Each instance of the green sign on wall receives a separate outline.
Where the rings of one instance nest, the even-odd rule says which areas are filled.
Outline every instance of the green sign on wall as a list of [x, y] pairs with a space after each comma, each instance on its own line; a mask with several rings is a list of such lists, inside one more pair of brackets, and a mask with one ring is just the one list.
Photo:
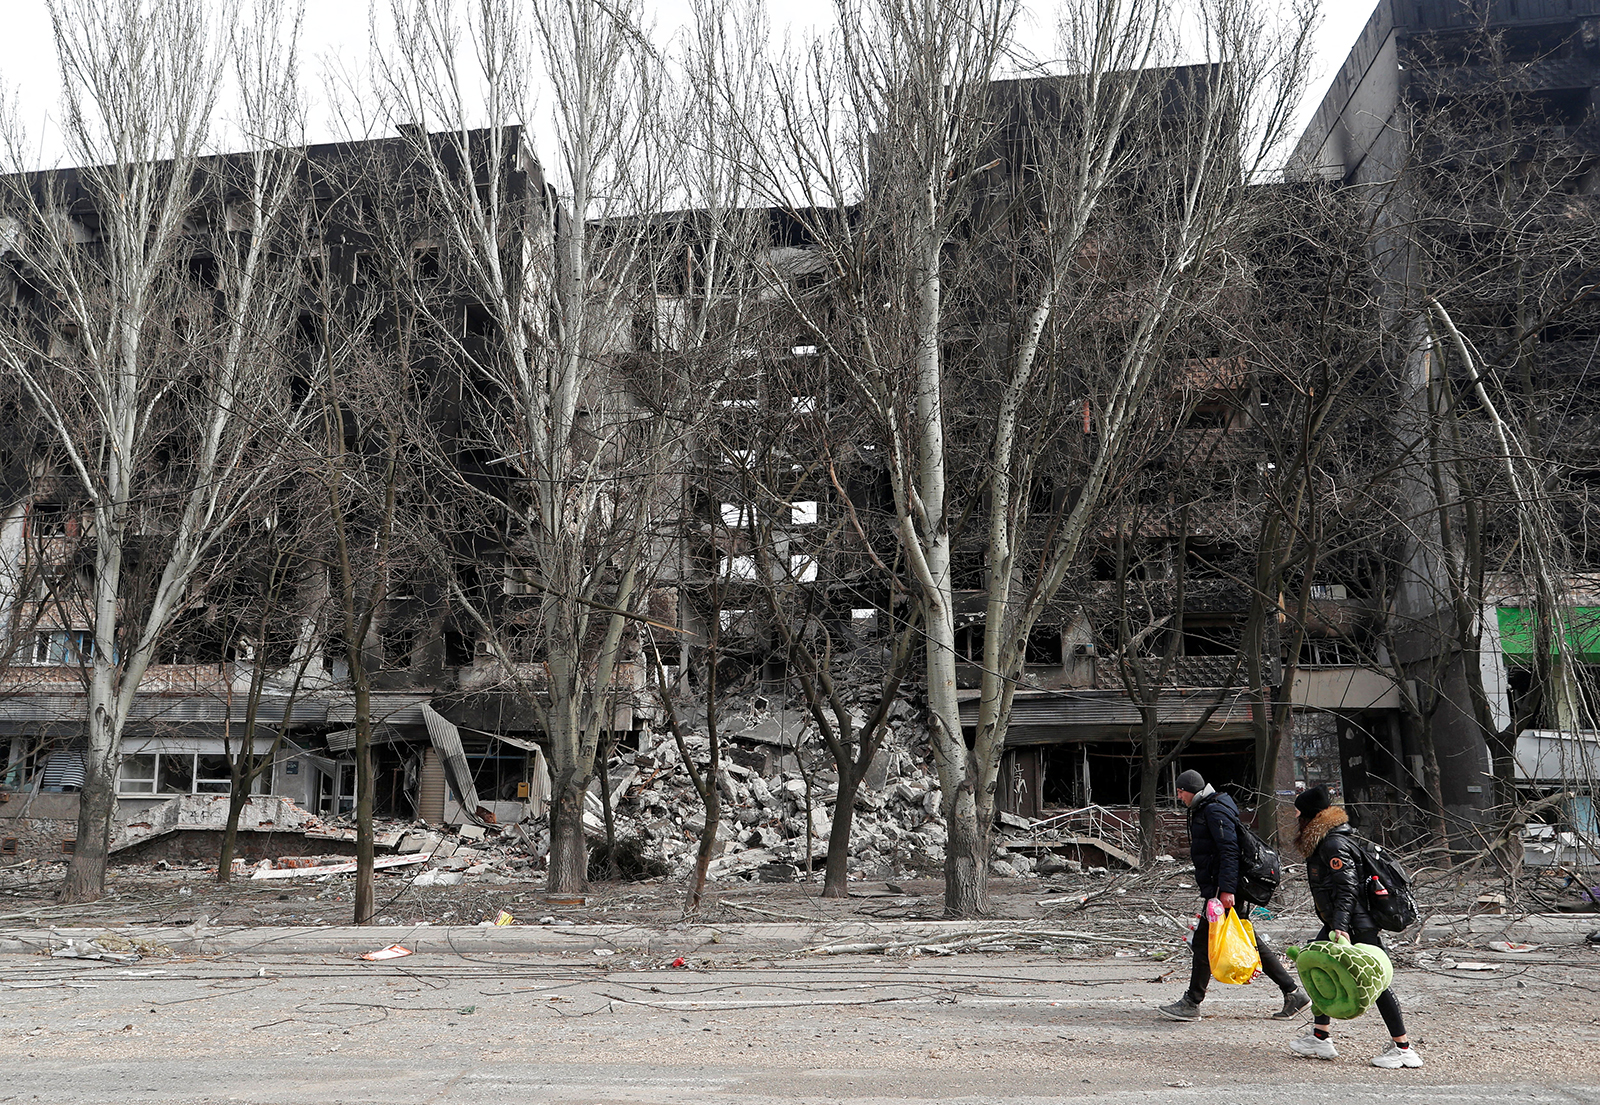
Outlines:
[[[1566, 612], [1566, 652], [1580, 662], [1600, 663], [1600, 607], [1575, 607]], [[1525, 608], [1499, 608], [1497, 612], [1503, 652], [1509, 658], [1532, 656], [1534, 630], [1532, 612]]]

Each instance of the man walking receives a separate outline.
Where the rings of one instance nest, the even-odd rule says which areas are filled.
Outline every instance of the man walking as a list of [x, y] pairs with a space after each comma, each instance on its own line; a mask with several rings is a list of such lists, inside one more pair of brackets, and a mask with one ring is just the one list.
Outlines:
[[[1189, 988], [1177, 1002], [1158, 1007], [1158, 1012], [1171, 1020], [1197, 1021], [1211, 976], [1209, 953], [1209, 923], [1204, 910], [1204, 901], [1217, 897], [1225, 909], [1234, 908], [1242, 919], [1248, 919], [1251, 903], [1236, 900], [1240, 861], [1238, 837], [1239, 811], [1231, 797], [1217, 792], [1195, 769], [1183, 771], [1176, 781], [1178, 797], [1189, 809], [1188, 822], [1191, 856], [1203, 907], [1192, 939], [1193, 961]], [[1257, 935], [1257, 948], [1264, 972], [1284, 994], [1283, 1008], [1271, 1015], [1276, 1019], [1290, 1020], [1309, 1004], [1309, 999], [1299, 988], [1277, 955]]]
[[[1363, 856], [1344, 809], [1333, 805], [1326, 787], [1318, 786], [1298, 795], [1295, 804], [1299, 813], [1298, 849], [1306, 859], [1306, 872], [1315, 908], [1322, 927], [1316, 939], [1327, 940], [1331, 934], [1341, 935], [1352, 942], [1383, 947], [1378, 926], [1364, 907], [1362, 898]], [[1399, 1003], [1391, 989], [1385, 989], [1374, 1002], [1392, 1039], [1389, 1047], [1371, 1060], [1373, 1066], [1390, 1069], [1422, 1067], [1422, 1057], [1410, 1046]], [[1303, 1057], [1331, 1060], [1339, 1055], [1331, 1038], [1331, 1017], [1317, 1014], [1312, 1031], [1291, 1041], [1290, 1050]]]

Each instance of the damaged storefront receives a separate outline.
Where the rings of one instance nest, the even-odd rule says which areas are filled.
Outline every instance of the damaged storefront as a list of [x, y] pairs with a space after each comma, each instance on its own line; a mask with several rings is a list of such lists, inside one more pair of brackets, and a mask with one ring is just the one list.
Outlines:
[[[1100, 816], [1137, 835], [1144, 716], [1126, 694], [1109, 690], [1018, 690], [1000, 771], [998, 806], [1006, 814], [1027, 819], [1048, 819], [1094, 807]], [[1158, 805], [1176, 810], [1175, 778], [1182, 770], [1195, 767], [1218, 788], [1242, 797], [1252, 794], [1258, 777], [1252, 703], [1244, 692], [1174, 690], [1162, 692], [1153, 710], [1164, 753], [1197, 724], [1201, 725], [1178, 758], [1162, 772]], [[1174, 813], [1162, 827], [1162, 848], [1183, 847], [1181, 821]], [[963, 725], [974, 726], [978, 716], [977, 692], [960, 692]]]

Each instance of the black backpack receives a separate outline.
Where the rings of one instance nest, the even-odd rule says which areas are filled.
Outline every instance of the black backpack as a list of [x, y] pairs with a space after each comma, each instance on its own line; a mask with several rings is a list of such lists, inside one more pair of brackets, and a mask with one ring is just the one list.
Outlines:
[[1235, 821], [1239, 852], [1239, 869], [1236, 893], [1239, 898], [1258, 905], [1267, 905], [1283, 879], [1278, 854], [1257, 837], [1253, 831], [1241, 821]]
[[1380, 929], [1397, 932], [1404, 931], [1418, 920], [1416, 900], [1410, 889], [1410, 877], [1401, 865], [1379, 845], [1353, 836], [1362, 855], [1362, 876], [1361, 899], [1364, 909]]

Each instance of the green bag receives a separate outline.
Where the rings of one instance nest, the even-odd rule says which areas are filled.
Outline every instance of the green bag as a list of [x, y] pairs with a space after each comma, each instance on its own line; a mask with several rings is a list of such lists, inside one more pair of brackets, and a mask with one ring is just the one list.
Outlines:
[[1316, 1013], [1344, 1020], [1355, 1018], [1367, 1010], [1393, 980], [1393, 966], [1385, 952], [1375, 945], [1353, 944], [1342, 936], [1329, 941], [1314, 941], [1303, 948], [1289, 947], [1285, 951], [1293, 961]]

